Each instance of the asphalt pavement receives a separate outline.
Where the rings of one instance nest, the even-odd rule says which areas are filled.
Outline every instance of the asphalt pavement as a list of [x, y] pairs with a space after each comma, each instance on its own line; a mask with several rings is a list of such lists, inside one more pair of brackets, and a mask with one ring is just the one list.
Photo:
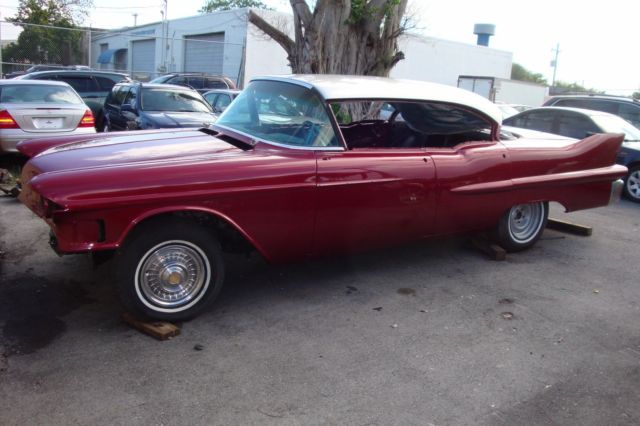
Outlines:
[[48, 226], [13, 199], [0, 196], [0, 425], [136, 424], [303, 425], [327, 424], [376, 425], [640, 425], [640, 286], [639, 271], [640, 205], [624, 201], [614, 206], [565, 215], [556, 205], [551, 216], [595, 227], [591, 238], [548, 230], [532, 250], [507, 256], [507, 261], [495, 262], [471, 247], [466, 238], [441, 239], [358, 255], [273, 267], [258, 258], [230, 257], [227, 284], [218, 301], [202, 316], [180, 325], [182, 335], [162, 343], [127, 326], [120, 318], [122, 311], [112, 286], [108, 263], [95, 269], [86, 256], [57, 256], [47, 245]]

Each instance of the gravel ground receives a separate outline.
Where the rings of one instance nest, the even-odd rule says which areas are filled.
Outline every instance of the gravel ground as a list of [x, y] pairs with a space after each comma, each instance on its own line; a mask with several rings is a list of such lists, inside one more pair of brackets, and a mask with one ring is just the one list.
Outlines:
[[86, 256], [57, 257], [46, 245], [48, 227], [15, 200], [0, 197], [0, 425], [47, 424], [212, 424], [495, 425], [541, 424], [586, 425], [640, 424], [640, 289], [638, 253], [640, 206], [624, 201], [614, 206], [566, 215], [555, 205], [551, 216], [595, 227], [592, 237], [585, 238], [547, 230], [535, 248], [495, 263], [471, 248], [465, 239], [437, 240], [345, 258], [320, 260], [281, 267], [268, 266], [258, 258], [230, 257], [227, 285], [210, 311], [190, 322], [181, 324], [182, 335], [161, 343], [128, 327], [120, 319], [121, 309], [111, 286], [107, 264], [95, 269]]

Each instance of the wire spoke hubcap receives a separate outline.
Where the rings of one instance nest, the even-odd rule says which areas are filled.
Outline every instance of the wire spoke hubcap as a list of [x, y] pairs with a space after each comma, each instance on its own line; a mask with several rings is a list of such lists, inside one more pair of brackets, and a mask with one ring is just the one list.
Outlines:
[[154, 307], [173, 309], [182, 307], [196, 300], [201, 296], [208, 285], [210, 278], [210, 266], [205, 254], [196, 246], [186, 241], [171, 241], [156, 246], [147, 252], [139, 263], [136, 275], [136, 285], [145, 300], [145, 304], [150, 304]]
[[544, 203], [534, 203], [532, 204], [523, 204], [512, 207], [509, 214], [509, 220], [508, 224], [509, 232], [512, 238], [519, 243], [526, 243], [532, 240], [538, 233], [542, 225], [544, 216]]

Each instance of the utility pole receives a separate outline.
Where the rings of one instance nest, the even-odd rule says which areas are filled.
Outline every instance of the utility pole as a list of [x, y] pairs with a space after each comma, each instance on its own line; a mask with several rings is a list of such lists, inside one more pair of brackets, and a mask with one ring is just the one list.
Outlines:
[[553, 67], [552, 87], [555, 88], [556, 78], [557, 68], [558, 62], [558, 58], [560, 51], [559, 42], [556, 47], [553, 51], [555, 52], [554, 58], [551, 62], [551, 66]]
[[133, 13], [132, 16], [133, 14], [134, 22], [134, 27], [137, 27], [137, 19], [138, 13]]

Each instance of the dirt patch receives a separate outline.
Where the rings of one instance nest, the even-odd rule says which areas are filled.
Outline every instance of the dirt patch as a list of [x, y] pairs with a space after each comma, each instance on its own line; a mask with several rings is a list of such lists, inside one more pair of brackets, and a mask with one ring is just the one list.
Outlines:
[[410, 295], [414, 296], [416, 294], [416, 290], [412, 288], [399, 288], [397, 291], [398, 294], [406, 295]]

